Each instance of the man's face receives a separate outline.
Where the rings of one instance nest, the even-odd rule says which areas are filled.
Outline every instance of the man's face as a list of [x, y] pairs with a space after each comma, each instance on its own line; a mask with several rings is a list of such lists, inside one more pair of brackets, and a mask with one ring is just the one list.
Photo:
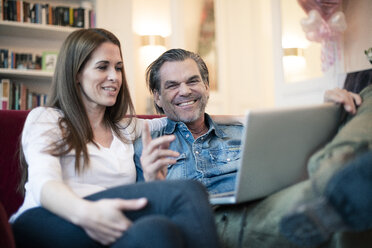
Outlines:
[[195, 61], [191, 59], [187, 59], [183, 61], [165, 62], [160, 69], [160, 92], [155, 92], [154, 97], [157, 105], [162, 108], [167, 117], [175, 121], [181, 121], [185, 123], [191, 123], [205, 119], [204, 118], [204, 112], [209, 96], [209, 86], [203, 82], [197, 65]]

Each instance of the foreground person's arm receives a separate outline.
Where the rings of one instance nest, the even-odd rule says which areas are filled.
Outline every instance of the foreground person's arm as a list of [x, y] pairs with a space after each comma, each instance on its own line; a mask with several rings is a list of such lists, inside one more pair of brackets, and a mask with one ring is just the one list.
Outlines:
[[344, 89], [336, 88], [331, 90], [327, 90], [324, 95], [324, 102], [331, 102], [343, 104], [345, 110], [351, 114], [355, 114], [357, 106], [361, 105], [362, 101], [362, 98], [357, 94], [348, 91]]

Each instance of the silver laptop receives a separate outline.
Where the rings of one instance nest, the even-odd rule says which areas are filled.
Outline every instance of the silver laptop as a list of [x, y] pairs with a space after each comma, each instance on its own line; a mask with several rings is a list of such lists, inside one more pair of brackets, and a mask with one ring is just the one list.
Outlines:
[[323, 104], [295, 107], [290, 107], [248, 111], [246, 116], [245, 129], [242, 141], [241, 161], [237, 173], [235, 191], [214, 195], [210, 195], [210, 200], [211, 204], [232, 204], [244, 202], [264, 197], [288, 186], [307, 178], [306, 164], [309, 158], [314, 152], [331, 139], [337, 130], [340, 119], [341, 109], [339, 105], [328, 103]]

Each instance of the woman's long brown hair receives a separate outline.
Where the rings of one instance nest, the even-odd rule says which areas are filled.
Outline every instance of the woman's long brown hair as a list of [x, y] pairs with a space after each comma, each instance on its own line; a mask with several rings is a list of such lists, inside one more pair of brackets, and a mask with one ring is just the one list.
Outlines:
[[[80, 88], [76, 82], [77, 74], [81, 71], [95, 49], [105, 42], [111, 42], [119, 47], [121, 59], [122, 54], [119, 40], [110, 32], [104, 29], [95, 29], [81, 29], [73, 32], [67, 37], [62, 46], [59, 53], [51, 87], [51, 92], [48, 98], [49, 100], [47, 106], [62, 110], [64, 116], [59, 119], [59, 127], [62, 132], [62, 140], [59, 140], [52, 144], [46, 151], [55, 156], [62, 156], [73, 150], [75, 151], [75, 169], [78, 173], [89, 165], [89, 155], [87, 149], [87, 143], [91, 142], [95, 144], [93, 131], [88, 118], [81, 96]], [[132, 142], [121, 134], [121, 129], [125, 128], [130, 124], [135, 113], [123, 67], [122, 70], [122, 85], [118, 95], [116, 103], [112, 107], [107, 107], [104, 116], [104, 121], [122, 141], [127, 143]], [[19, 154], [22, 175], [19, 190], [24, 193], [24, 185], [28, 179], [27, 165], [21, 145]], [[126, 116], [130, 116], [125, 125], [120, 121]], [[79, 162], [83, 156], [83, 165]]]

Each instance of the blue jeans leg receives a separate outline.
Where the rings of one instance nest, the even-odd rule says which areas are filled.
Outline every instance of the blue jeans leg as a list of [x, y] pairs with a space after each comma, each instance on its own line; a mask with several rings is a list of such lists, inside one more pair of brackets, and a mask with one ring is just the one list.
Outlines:
[[[207, 194], [204, 187], [200, 183], [193, 181], [159, 181], [150, 183], [142, 183], [117, 187], [86, 197], [88, 199], [93, 201], [106, 198], [117, 198], [130, 199], [144, 197], [148, 198], [148, 204], [144, 209], [137, 211], [126, 211], [124, 214], [133, 221], [132, 227], [117, 241], [126, 247], [148, 247], [149, 243], [152, 247], [166, 247], [168, 242], [170, 248], [174, 243], [183, 244], [183, 247], [219, 247], [217, 234], [211, 208], [208, 202]], [[103, 247], [98, 243], [90, 239], [81, 228], [72, 224], [42, 208], [38, 207], [27, 211], [20, 216], [12, 225], [15, 236], [17, 247]], [[152, 232], [147, 226], [157, 226], [156, 235]], [[144, 243], [139, 243], [133, 244], [133, 240], [144, 241]], [[145, 242], [156, 238], [158, 242]], [[174, 238], [170, 238], [170, 229], [172, 231]]]

